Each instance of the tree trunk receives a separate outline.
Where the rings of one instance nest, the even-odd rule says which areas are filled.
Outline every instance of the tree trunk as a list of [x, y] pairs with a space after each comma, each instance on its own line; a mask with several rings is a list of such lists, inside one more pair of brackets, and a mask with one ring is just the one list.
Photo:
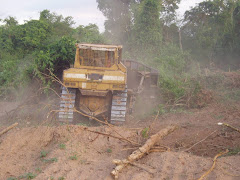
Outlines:
[[117, 165], [113, 171], [110, 173], [115, 177], [113, 178], [118, 179], [119, 172], [125, 167], [129, 164], [133, 163], [133, 161], [137, 160], [144, 156], [146, 152], [147, 154], [151, 148], [161, 139], [170, 133], [174, 131], [177, 127], [175, 126], [168, 126], [160, 131], [156, 134], [151, 136], [142, 147], [141, 147], [135, 151], [130, 155], [129, 155], [127, 159], [121, 160], [113, 160], [113, 163]]
[[182, 52], [183, 52], [182, 42], [181, 29], [180, 27], [179, 30], [179, 46]]

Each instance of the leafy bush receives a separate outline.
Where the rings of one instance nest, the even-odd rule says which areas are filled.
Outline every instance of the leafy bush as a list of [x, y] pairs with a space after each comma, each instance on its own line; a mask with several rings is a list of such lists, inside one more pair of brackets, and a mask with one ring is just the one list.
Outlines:
[[45, 73], [48, 74], [48, 70], [52, 72], [57, 71], [59, 65], [64, 64], [68, 64], [68, 66], [72, 63], [74, 62], [75, 48], [75, 41], [73, 38], [69, 37], [63, 37], [58, 40], [47, 46], [45, 50], [40, 50], [35, 52], [35, 57], [36, 55], [35, 62], [35, 69], [37, 76], [41, 77], [41, 73]]
[[73, 155], [68, 158], [71, 160], [77, 160], [78, 158], [76, 154]]
[[149, 135], [149, 128], [147, 127], [145, 128], [141, 131], [141, 133], [143, 138], [147, 138]]
[[100, 43], [104, 41], [103, 37], [100, 33], [97, 26], [93, 24], [86, 26], [80, 26], [76, 28], [71, 27], [74, 23], [71, 17], [63, 17], [62, 15], [58, 15], [47, 10], [43, 10], [40, 14], [40, 20], [30, 20], [21, 25], [12, 17], [6, 18], [0, 26], [0, 97], [2, 97], [15, 92], [19, 93], [21, 86], [27, 85], [31, 79], [36, 78], [40, 79], [40, 82], [46, 86], [51, 86], [51, 81], [44, 74], [49, 75], [49, 71], [60, 77], [63, 69], [69, 68], [74, 61], [75, 51], [75, 43], [78, 41], [83, 42], [85, 41], [93, 43]]
[[99, 29], [97, 25], [93, 24], [90, 24], [86, 26], [79, 25], [75, 30], [73, 36], [78, 42], [89, 43], [105, 43], [106, 40], [104, 39], [103, 35], [99, 33]]
[[59, 144], [59, 148], [63, 150], [64, 149], [66, 149], [66, 145], [64, 144]]
[[41, 158], [46, 157], [49, 152], [47, 151], [42, 151], [41, 150], [40, 155]]
[[14, 55], [10, 56], [12, 55], [6, 53], [0, 60], [0, 97], [2, 97], [6, 95], [16, 93], [14, 92], [19, 92], [19, 88], [22, 86], [24, 86], [24, 83], [29, 81], [27, 68], [26, 63], [23, 62], [23, 59], [20, 59], [18, 56]]
[[20, 178], [18, 179], [23, 179], [24, 178], [28, 180], [34, 179], [37, 175], [30, 172], [26, 174], [18, 177]]

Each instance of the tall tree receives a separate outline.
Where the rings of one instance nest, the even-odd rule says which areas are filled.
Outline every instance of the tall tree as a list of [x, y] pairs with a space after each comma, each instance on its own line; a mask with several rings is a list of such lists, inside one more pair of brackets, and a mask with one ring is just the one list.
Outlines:
[[161, 3], [161, 17], [162, 21], [164, 24], [165, 25], [169, 26], [173, 23], [175, 23], [176, 11], [179, 7], [178, 6], [181, 1], [182, 0], [162, 0]]
[[134, 26], [131, 34], [130, 45], [130, 51], [135, 52], [135, 55], [141, 55], [145, 60], [147, 53], [149, 57], [150, 54], [155, 54], [155, 56], [158, 52], [160, 46], [161, 48], [162, 42], [162, 28], [160, 18], [160, 1], [158, 0], [145, 0], [144, 2], [143, 0], [135, 13]]
[[109, 39], [114, 43], [124, 44], [124, 43], [128, 38], [131, 28], [132, 15], [130, 10], [130, 6], [133, 1], [131, 0], [97, 0], [99, 10], [103, 13], [103, 15], [107, 18], [105, 22], [105, 33], [108, 39]]
[[[97, 0], [99, 10], [101, 11], [106, 18], [105, 25], [105, 35], [115, 43], [125, 44], [128, 39], [135, 24], [137, 15], [139, 12], [138, 13], [139, 6], [143, 6], [141, 5], [145, 0]], [[172, 24], [176, 15], [176, 9], [178, 9], [178, 5], [180, 2], [180, 0], [160, 0], [157, 2], [157, 6], [160, 7], [159, 10], [162, 23], [169, 26]]]
[[[211, 61], [215, 57], [223, 57], [233, 53], [238, 53], [240, 49], [236, 49], [239, 45], [239, 37], [238, 30], [239, 24], [238, 24], [240, 0], [213, 0], [202, 2], [198, 5], [185, 13], [185, 19], [186, 25], [184, 26], [184, 30], [185, 34], [190, 40], [191, 42], [196, 42], [194, 48], [199, 50], [200, 54], [206, 54]], [[192, 43], [191, 44], [190, 46], [193, 47]]]
[[40, 12], [40, 16], [39, 20], [44, 22], [48, 23], [52, 30], [52, 33], [57, 36], [61, 36], [68, 35], [73, 32], [72, 29], [72, 25], [76, 24], [75, 23], [73, 20], [73, 17], [69, 16], [65, 17], [65, 18], [61, 15], [57, 15], [56, 13], [52, 13], [48, 10], [44, 10]]
[[99, 29], [97, 25], [95, 24], [90, 24], [86, 26], [81, 25], [76, 28], [75, 31], [74, 35], [73, 35], [77, 41], [85, 43], [104, 43], [105, 41], [105, 40], [103, 36], [99, 31]]

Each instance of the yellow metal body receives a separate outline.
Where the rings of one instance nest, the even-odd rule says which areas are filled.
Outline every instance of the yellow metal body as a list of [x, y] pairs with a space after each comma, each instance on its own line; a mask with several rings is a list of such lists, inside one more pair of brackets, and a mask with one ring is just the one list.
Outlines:
[[[114, 46], [87, 44], [76, 44], [76, 53], [74, 67], [63, 71], [63, 82], [66, 87], [73, 88], [77, 88], [87, 90], [105, 91], [114, 90], [124, 90], [125, 86], [127, 82], [127, 71], [126, 67], [122, 64], [121, 59], [121, 54], [122, 46]], [[106, 63], [101, 66], [97, 66], [93, 63], [100, 59], [100, 60]], [[100, 52], [100, 53], [104, 53], [104, 57], [95, 55]], [[107, 63], [110, 59], [111, 63]], [[81, 49], [82, 46], [86, 49]], [[111, 52], [111, 57], [108, 56]], [[91, 64], [87, 62], [94, 62]]]
[[76, 54], [75, 58], [74, 67], [63, 71], [63, 82], [66, 87], [71, 88], [75, 88], [79, 90], [78, 92], [76, 104], [78, 109], [88, 114], [95, 116], [108, 113], [111, 102], [111, 95], [114, 90], [123, 90], [126, 88], [127, 80], [127, 71], [126, 67], [122, 64], [121, 60], [122, 56], [122, 46], [103, 45], [89, 44], [76, 44]]

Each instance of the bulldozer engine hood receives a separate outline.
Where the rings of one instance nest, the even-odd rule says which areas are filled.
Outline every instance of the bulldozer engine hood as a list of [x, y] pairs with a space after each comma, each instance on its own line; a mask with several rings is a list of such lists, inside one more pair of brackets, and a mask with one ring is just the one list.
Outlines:
[[100, 71], [98, 70], [80, 69], [71, 68], [63, 71], [63, 81], [65, 85], [65, 86], [73, 88], [85, 89], [102, 90], [121, 90], [125, 88], [126, 80], [126, 73], [125, 73], [121, 71]]

